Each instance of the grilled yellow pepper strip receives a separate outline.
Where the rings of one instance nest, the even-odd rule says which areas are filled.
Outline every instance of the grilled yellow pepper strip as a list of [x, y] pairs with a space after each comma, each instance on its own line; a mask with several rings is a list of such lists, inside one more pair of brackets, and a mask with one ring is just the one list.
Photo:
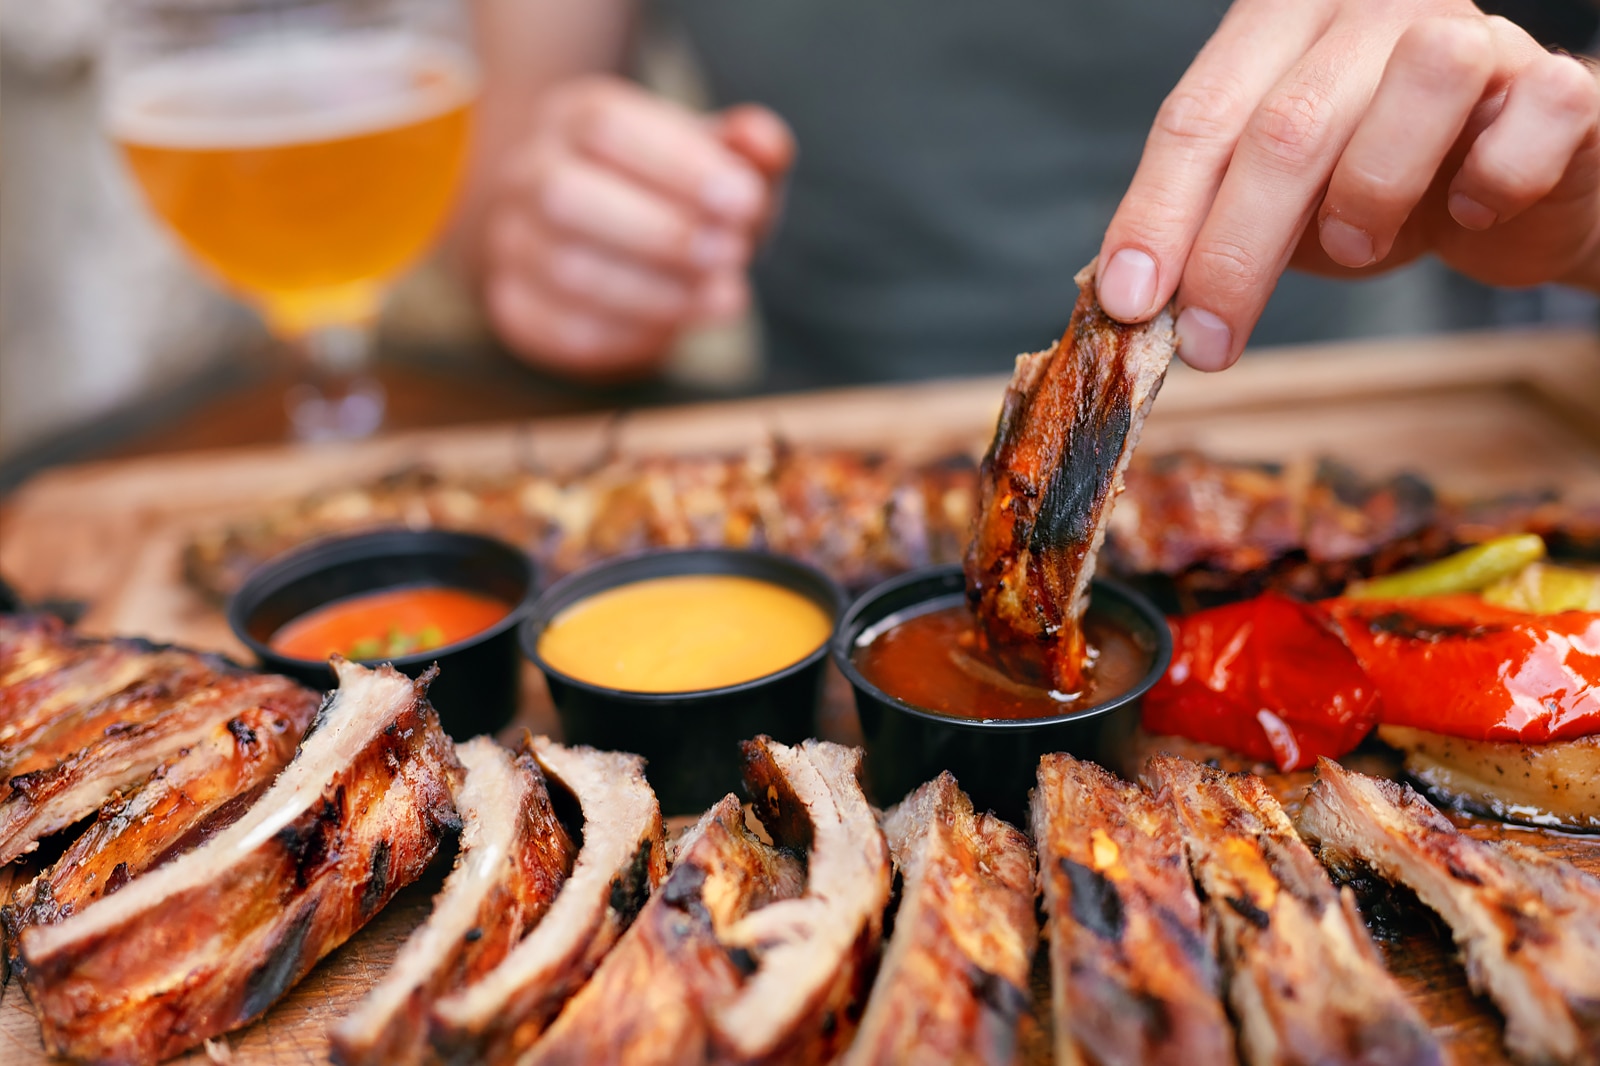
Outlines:
[[1479, 591], [1496, 582], [1516, 574], [1531, 563], [1544, 557], [1547, 551], [1541, 538], [1533, 534], [1520, 534], [1493, 539], [1438, 560], [1409, 570], [1353, 584], [1346, 591], [1344, 595], [1355, 598], [1400, 598], [1444, 595]]
[[1540, 614], [1556, 613], [1569, 610], [1600, 611], [1600, 570], [1576, 568], [1545, 563], [1533, 563], [1514, 576], [1498, 582], [1484, 590], [1483, 598], [1492, 604]]

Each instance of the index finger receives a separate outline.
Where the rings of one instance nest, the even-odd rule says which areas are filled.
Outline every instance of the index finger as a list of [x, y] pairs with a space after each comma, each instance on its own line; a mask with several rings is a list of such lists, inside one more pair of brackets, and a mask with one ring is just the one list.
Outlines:
[[698, 209], [729, 222], [743, 224], [756, 222], [767, 208], [768, 186], [754, 165], [724, 144], [700, 116], [646, 93], [620, 89], [598, 94], [571, 116], [569, 130], [580, 151]]
[[1265, 0], [1242, 0], [1234, 5], [1158, 111], [1136, 173], [1105, 234], [1100, 253], [1096, 296], [1111, 317], [1128, 322], [1144, 321], [1170, 300], [1176, 290], [1190, 250], [1225, 174], [1235, 147], [1257, 105], [1323, 33], [1329, 21], [1328, 4]]

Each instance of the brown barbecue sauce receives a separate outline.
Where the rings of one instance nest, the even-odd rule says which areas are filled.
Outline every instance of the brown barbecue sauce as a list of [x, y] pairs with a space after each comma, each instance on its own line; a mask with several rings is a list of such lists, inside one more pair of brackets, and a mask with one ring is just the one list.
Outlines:
[[1100, 705], [1132, 689], [1151, 667], [1151, 654], [1131, 633], [1106, 617], [1090, 612], [1083, 624], [1092, 659], [1082, 691], [1068, 694], [1052, 693], [1034, 679], [1020, 679], [1007, 672], [982, 646], [972, 612], [965, 603], [890, 618], [867, 632], [853, 653], [853, 662], [865, 678], [881, 690], [918, 708], [974, 720], [1009, 720], [1054, 717]]

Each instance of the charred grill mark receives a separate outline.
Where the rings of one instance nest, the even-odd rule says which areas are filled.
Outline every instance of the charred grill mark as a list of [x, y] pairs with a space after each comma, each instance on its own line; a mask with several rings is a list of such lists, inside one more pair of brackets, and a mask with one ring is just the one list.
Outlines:
[[297, 888], [303, 889], [334, 851], [331, 846], [337, 839], [345, 812], [345, 798], [344, 785], [339, 785], [331, 798], [325, 798], [318, 803], [315, 814], [308, 823], [301, 821], [291, 824], [278, 832], [276, 839], [293, 862]]
[[1243, 918], [1258, 930], [1267, 930], [1271, 924], [1271, 917], [1269, 913], [1258, 905], [1248, 896], [1237, 895], [1224, 896], [1224, 902], [1236, 913]]
[[1132, 415], [1130, 385], [1125, 376], [1115, 372], [1107, 410], [1078, 410], [1063, 458], [1051, 473], [1027, 543], [1029, 552], [1046, 555], [1052, 551], [1069, 550], [1081, 555], [1092, 541], [1096, 523], [1131, 427]]
[[240, 719], [235, 718], [228, 721], [227, 728], [241, 746], [254, 746], [257, 742], [256, 732]]
[[965, 979], [975, 998], [1008, 1030], [1013, 1030], [1023, 1016], [1028, 1010], [1031, 1002], [1029, 993], [1003, 976], [986, 969], [969, 960], [965, 960]]
[[1398, 637], [1422, 643], [1433, 644], [1454, 640], [1476, 640], [1483, 639], [1501, 631], [1503, 627], [1490, 624], [1454, 625], [1435, 623], [1426, 623], [1404, 612], [1396, 611], [1379, 614], [1366, 622], [1367, 627], [1373, 635]]
[[364, 917], [369, 917], [387, 898], [391, 846], [388, 840], [380, 839], [373, 846], [369, 863], [370, 875], [359, 901], [361, 912]]
[[317, 899], [307, 900], [279, 937], [264, 962], [250, 972], [245, 982], [245, 994], [238, 1017], [251, 1018], [263, 1012], [280, 998], [297, 979], [305, 963], [304, 955], [308, 936], [317, 913]]
[[1073, 918], [1081, 925], [1109, 943], [1119, 943], [1123, 937], [1126, 923], [1123, 901], [1115, 885], [1101, 873], [1063, 856], [1058, 863], [1070, 886], [1070, 905]]
[[638, 849], [626, 870], [612, 880], [608, 902], [611, 909], [625, 923], [633, 919], [649, 897], [651, 864], [653, 841], [647, 838], [641, 841]]
[[118, 862], [107, 877], [104, 891], [107, 896], [116, 892], [131, 880], [127, 862]]

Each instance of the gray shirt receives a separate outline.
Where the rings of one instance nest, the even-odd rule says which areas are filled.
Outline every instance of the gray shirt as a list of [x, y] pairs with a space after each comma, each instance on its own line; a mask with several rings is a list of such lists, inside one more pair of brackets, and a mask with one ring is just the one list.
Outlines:
[[[1072, 275], [1091, 258], [1133, 173], [1155, 111], [1215, 27], [1227, 5], [1215, 0], [662, 0], [661, 14], [680, 21], [704, 69], [717, 105], [759, 101], [791, 123], [800, 147], [782, 221], [754, 273], [766, 326], [771, 388], [1005, 370], [1016, 353], [1045, 347], [1063, 331], [1075, 297]], [[1352, 284], [1291, 274], [1282, 281], [1253, 339], [1258, 344], [1484, 325], [1493, 314], [1485, 290], [1432, 264], [1421, 264], [1380, 280]]]

